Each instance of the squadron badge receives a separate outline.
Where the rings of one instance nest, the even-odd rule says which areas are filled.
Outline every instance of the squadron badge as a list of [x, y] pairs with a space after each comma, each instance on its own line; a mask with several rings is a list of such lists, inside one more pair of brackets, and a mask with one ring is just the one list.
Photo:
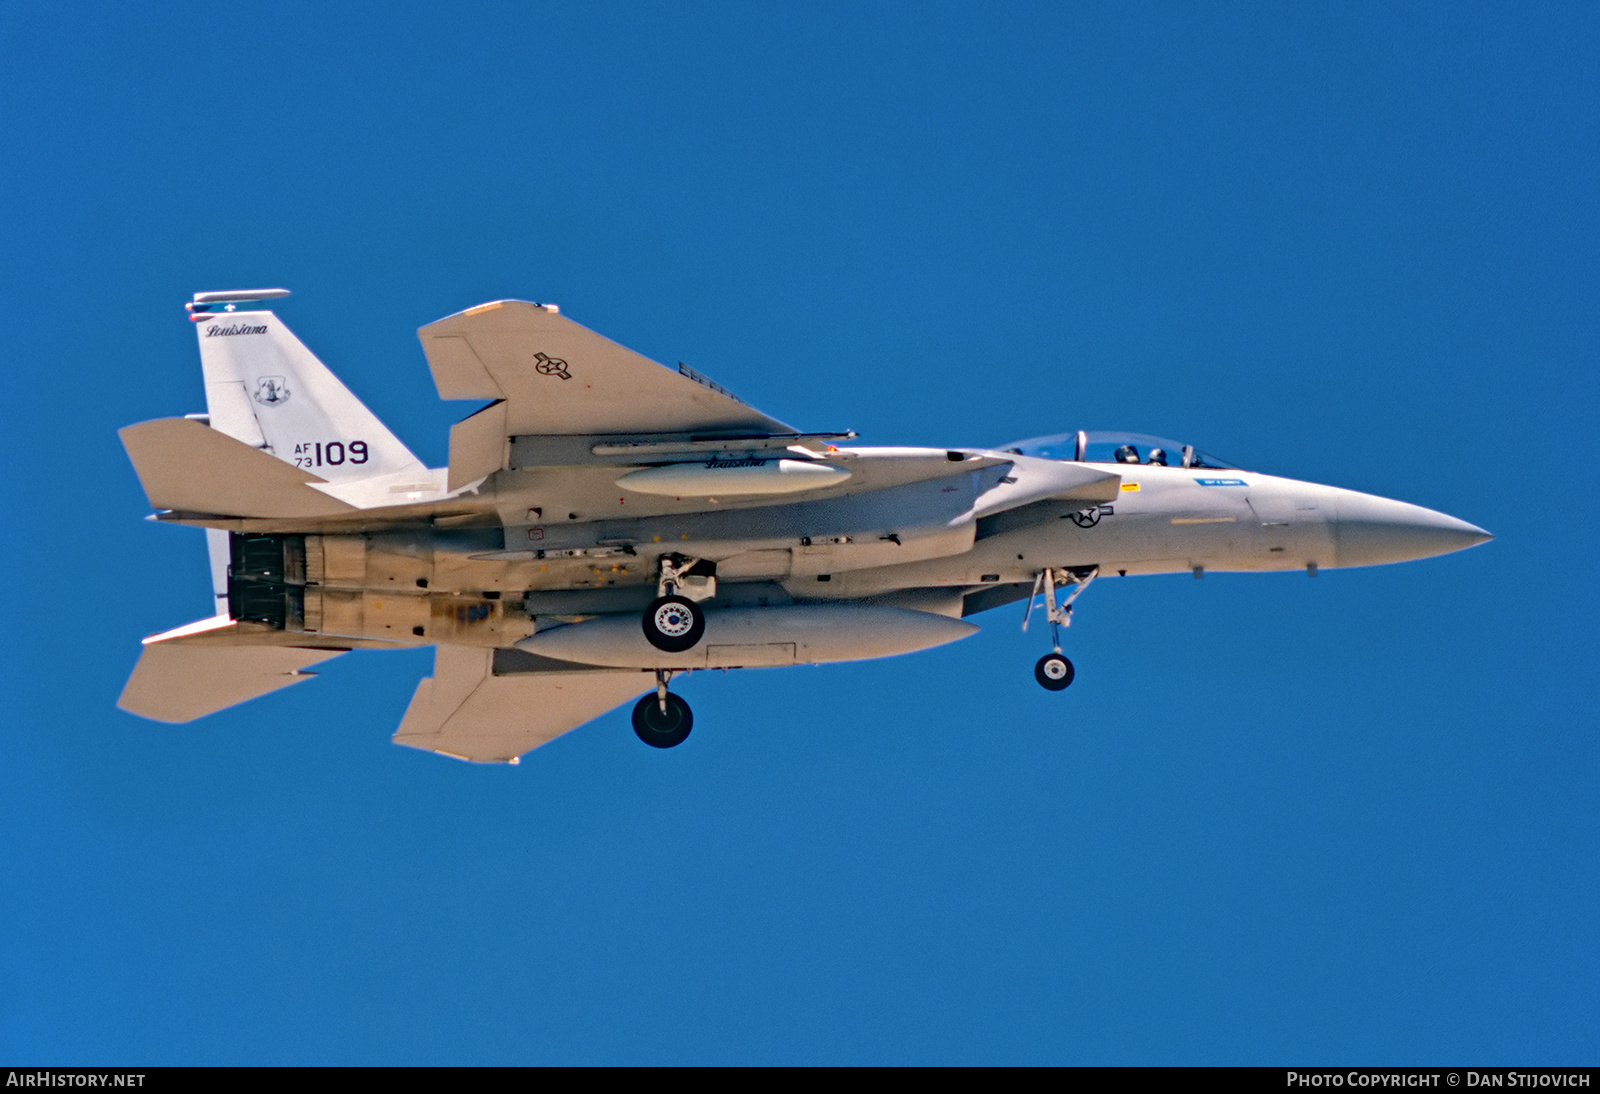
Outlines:
[[258, 379], [258, 386], [254, 396], [255, 401], [265, 406], [272, 407], [280, 405], [288, 400], [291, 394], [283, 376], [267, 376]]

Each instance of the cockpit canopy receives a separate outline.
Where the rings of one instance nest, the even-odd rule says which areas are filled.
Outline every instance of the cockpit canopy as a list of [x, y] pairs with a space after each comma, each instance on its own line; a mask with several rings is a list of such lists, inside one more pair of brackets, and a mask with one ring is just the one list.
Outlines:
[[1005, 447], [1006, 452], [1057, 460], [1103, 463], [1137, 464], [1188, 468], [1233, 469], [1236, 465], [1177, 441], [1139, 433], [1096, 431], [1079, 431], [1024, 440]]

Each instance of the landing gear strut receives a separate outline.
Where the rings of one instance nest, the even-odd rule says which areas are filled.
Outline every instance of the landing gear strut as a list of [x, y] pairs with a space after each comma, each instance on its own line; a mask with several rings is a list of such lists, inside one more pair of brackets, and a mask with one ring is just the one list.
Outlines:
[[[1071, 661], [1062, 654], [1059, 633], [1061, 627], [1070, 626], [1073, 603], [1098, 574], [1098, 567], [1068, 570], [1044, 570], [1037, 575], [1022, 625], [1026, 631], [1035, 600], [1043, 590], [1047, 617], [1051, 627], [1053, 652], [1041, 658], [1035, 665], [1035, 679], [1042, 687], [1054, 691], [1065, 690], [1075, 679], [1075, 670]], [[1056, 598], [1057, 583], [1075, 586], [1059, 605]]]
[[705, 615], [695, 602], [714, 596], [716, 587], [715, 564], [706, 560], [691, 560], [665, 555], [660, 561], [660, 574], [658, 578], [658, 597], [646, 608], [641, 621], [645, 637], [656, 648], [669, 653], [680, 653], [689, 650], [699, 642], [705, 631]]
[[692, 711], [685, 700], [667, 690], [667, 683], [672, 674], [670, 670], [657, 670], [657, 693], [644, 695], [633, 708], [632, 723], [637, 736], [647, 744], [657, 748], [670, 748], [682, 743], [689, 736], [693, 723]]

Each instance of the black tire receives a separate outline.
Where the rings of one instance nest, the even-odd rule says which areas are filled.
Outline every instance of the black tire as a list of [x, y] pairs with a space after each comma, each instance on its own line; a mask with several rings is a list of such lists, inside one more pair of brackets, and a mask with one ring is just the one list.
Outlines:
[[1060, 691], [1070, 686], [1075, 676], [1075, 670], [1072, 662], [1061, 654], [1053, 653], [1040, 658], [1035, 667], [1035, 676], [1038, 683], [1047, 690]]
[[704, 634], [705, 626], [704, 614], [692, 601], [680, 596], [673, 595], [658, 598], [649, 604], [642, 617], [642, 627], [646, 638], [656, 648], [669, 653], [685, 652], [695, 646]]
[[647, 744], [657, 748], [670, 748], [682, 743], [689, 736], [693, 723], [693, 716], [688, 704], [678, 695], [670, 693], [666, 696], [666, 711], [663, 715], [658, 695], [651, 693], [641, 698], [632, 711], [633, 727], [639, 738]]

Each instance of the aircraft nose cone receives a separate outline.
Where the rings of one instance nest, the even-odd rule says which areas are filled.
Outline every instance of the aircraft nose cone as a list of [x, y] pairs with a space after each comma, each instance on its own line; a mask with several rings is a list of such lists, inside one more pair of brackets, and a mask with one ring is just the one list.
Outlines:
[[1363, 566], [1412, 560], [1458, 551], [1490, 540], [1494, 536], [1475, 525], [1427, 508], [1376, 496], [1342, 490], [1338, 498], [1335, 541], [1338, 566]]

